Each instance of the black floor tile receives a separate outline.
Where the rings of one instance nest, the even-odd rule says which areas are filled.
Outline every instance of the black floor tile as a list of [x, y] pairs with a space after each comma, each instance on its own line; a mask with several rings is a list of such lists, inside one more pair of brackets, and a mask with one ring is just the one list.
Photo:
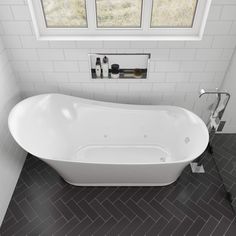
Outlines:
[[34, 220], [30, 221], [30, 223], [26, 224], [17, 231], [14, 235], [17, 236], [27, 235], [28, 233], [29, 232], [38, 225], [39, 219], [35, 218]]
[[232, 209], [231, 211], [224, 206], [220, 204], [213, 200], [211, 200], [210, 203], [211, 206], [215, 208], [215, 210], [216, 210], [229, 219], [232, 219], [234, 216], [235, 215], [233, 211], [232, 213]]
[[194, 202], [190, 200], [187, 203], [186, 201], [186, 206], [189, 208], [199, 216], [206, 221], [209, 219], [210, 215], [209, 213], [202, 208], [200, 207]]
[[188, 217], [185, 217], [185, 218], [179, 225], [173, 233], [172, 235], [175, 236], [185, 235], [185, 234], [189, 229], [192, 225], [193, 223], [192, 219], [191, 221]]
[[172, 235], [173, 232], [177, 227], [180, 223], [180, 222], [177, 218], [173, 217], [168, 223], [165, 227], [160, 233], [160, 236], [168, 236]]
[[103, 224], [93, 235], [96, 236], [106, 235], [106, 233], [110, 231], [112, 227], [116, 224], [116, 220], [113, 218], [111, 218]]
[[120, 231], [122, 232], [118, 235], [123, 236], [132, 235], [133, 232], [136, 231], [136, 230], [140, 225], [142, 222], [143, 221], [139, 218], [137, 217], [131, 221], [129, 225], [127, 225], [123, 231]]
[[102, 203], [102, 204], [105, 209], [106, 207], [106, 209], [110, 214], [112, 216], [116, 219], [119, 220], [124, 216], [120, 210], [116, 207], [108, 200], [107, 200]]
[[192, 225], [188, 231], [187, 230], [186, 236], [189, 236], [198, 235], [201, 230], [203, 227], [205, 223], [205, 221], [199, 217], [198, 217], [194, 223]]
[[214, 158], [216, 162], [218, 169], [225, 186], [226, 190], [231, 193], [232, 204], [236, 212], [236, 188], [234, 188], [236, 181], [236, 135], [228, 134], [224, 134], [222, 135], [217, 135], [217, 140], [218, 138], [217, 144], [219, 144], [214, 146], [214, 154], [215, 154]]
[[126, 226], [130, 224], [130, 221], [126, 218], [122, 218], [121, 220], [117, 222], [117, 224], [113, 227], [112, 228], [107, 234], [109, 236], [119, 235], [121, 231], [123, 231]]
[[50, 224], [46, 225], [44, 229], [40, 229], [43, 231], [40, 232], [40, 236], [45, 236], [52, 235], [60, 229], [66, 224], [66, 220], [63, 218], [58, 219], [57, 221], [53, 221], [53, 223], [50, 222]]
[[231, 224], [226, 233], [225, 236], [234, 236], [236, 231], [236, 220], [234, 220]]
[[161, 205], [163, 204], [158, 203], [158, 202], [154, 200], [152, 201], [151, 201], [150, 205], [159, 213], [160, 213], [161, 216], [168, 220], [169, 220], [174, 216], [163, 206]]
[[88, 218], [86, 218], [83, 220], [78, 224], [68, 233], [66, 234], [69, 236], [79, 235], [82, 232], [92, 224], [92, 221]]
[[129, 205], [127, 206], [128, 205], [119, 200], [117, 200], [114, 204], [114, 206], [122, 212], [124, 216], [125, 216], [130, 220], [134, 219], [136, 215], [135, 212], [130, 209]]
[[111, 217], [110, 212], [107, 211], [101, 204], [97, 199], [95, 199], [91, 202], [90, 203], [91, 207], [106, 221], [107, 220]]
[[24, 227], [27, 223], [30, 224], [30, 222], [28, 222], [26, 218], [22, 217], [24, 218], [22, 218], [17, 222], [15, 224], [8, 227], [6, 229], [3, 233], [2, 231], [1, 234], [3, 236], [5, 235], [8, 236], [16, 234], [16, 233]]
[[206, 202], [210, 202], [208, 201], [212, 199], [212, 195], [218, 190], [218, 187], [215, 185], [211, 185], [205, 193], [205, 194], [200, 198]]
[[207, 154], [204, 163], [206, 174], [192, 174], [190, 168], [186, 168], [177, 182], [165, 187], [76, 187], [68, 184], [50, 167], [40, 160], [29, 155], [26, 161], [0, 230], [0, 236], [31, 235], [66, 235], [70, 236], [79, 235], [109, 236], [114, 235], [132, 235], [136, 236], [143, 235], [165, 235], [181, 236], [186, 235], [197, 236], [214, 235], [212, 236], [236, 235], [236, 223], [234, 211], [226, 197], [226, 191], [214, 160], [218, 163], [222, 163], [224, 177], [232, 187], [232, 192], [236, 191], [234, 180], [234, 165], [229, 163], [235, 157], [236, 135], [217, 135], [214, 141], [216, 146], [215, 156]]
[[59, 198], [59, 200], [54, 203], [54, 204], [64, 217], [68, 220], [71, 220], [69, 219], [73, 218], [74, 214], [73, 213], [69, 208], [67, 205], [65, 205]]
[[170, 212], [178, 219], [181, 221], [185, 218], [185, 214], [178, 208], [173, 204], [166, 199], [162, 202], [162, 206], [164, 207]]
[[130, 198], [135, 202], [137, 202], [141, 200], [146, 193], [147, 195], [147, 192], [151, 189], [148, 187], [142, 187]]
[[43, 222], [39, 224], [38, 223], [36, 227], [30, 229], [28, 233], [27, 232], [27, 236], [34, 236], [39, 235], [47, 228], [49, 228], [47, 227], [55, 222], [51, 219], [53, 218], [48, 218], [44, 221], [41, 221]]
[[88, 216], [73, 200], [72, 200], [70, 201], [69, 201], [67, 205], [77, 218], [81, 220]]
[[190, 208], [185, 204], [178, 201], [175, 201], [174, 204], [176, 207], [180, 209], [180, 211], [181, 211], [188, 217], [193, 220], [195, 220], [197, 217], [198, 216], [197, 213], [196, 213]]
[[83, 211], [86, 212], [86, 213], [93, 221], [99, 217], [99, 216], [95, 210], [84, 200], [80, 202], [80, 206]]
[[23, 209], [25, 210], [23, 211], [25, 216], [26, 216], [28, 220], [30, 220], [34, 219], [37, 215], [26, 199], [22, 200], [19, 204], [19, 206], [22, 210]]
[[94, 231], [95, 232], [102, 227], [105, 222], [104, 222], [102, 218], [97, 218], [96, 220], [92, 222], [93, 223], [88, 226], [90, 227], [88, 227], [79, 235], [83, 236], [94, 235]]
[[57, 236], [61, 236], [65, 235], [73, 229], [79, 222], [77, 218], [73, 218], [71, 219], [64, 224], [63, 227], [62, 227], [58, 230], [55, 232], [53, 232], [53, 235]]
[[197, 202], [198, 202], [198, 200], [202, 198], [203, 194], [207, 191], [207, 189], [204, 185], [200, 184], [195, 190], [192, 194], [190, 198], [191, 198], [192, 201]]
[[212, 236], [220, 236], [225, 235], [225, 233], [230, 225], [231, 224], [231, 220], [230, 222], [226, 217], [223, 216], [221, 220], [218, 224], [216, 228], [214, 230], [212, 234]]
[[201, 231], [200, 230], [199, 236], [202, 236], [211, 235], [211, 234], [217, 225], [218, 223], [218, 221], [212, 217], [205, 223], [205, 224]]
[[198, 204], [198, 206], [199, 206], [203, 209], [209, 214], [215, 218], [215, 219], [220, 220], [222, 218], [222, 214], [215, 209], [214, 207], [209, 204], [204, 202], [205, 201], [200, 200]]
[[155, 222], [152, 218], [148, 218], [134, 231], [133, 236], [136, 236], [145, 235], [145, 234], [150, 228], [151, 227], [155, 224]]
[[131, 200], [130, 200], [126, 203], [127, 207], [128, 207], [138, 216], [136, 217], [142, 218], [140, 219], [145, 220], [148, 216], [146, 212], [144, 210]]
[[148, 236], [154, 236], [159, 235], [160, 231], [168, 224], [168, 221], [162, 217], [151, 227], [150, 226], [150, 230], [145, 234]]
[[13, 218], [7, 219], [5, 219], [5, 221], [1, 228], [1, 232], [3, 233], [4, 232], [13, 225], [14, 225], [18, 222], [14, 219], [16, 218], [11, 217]]
[[138, 204], [141, 209], [146, 212], [148, 216], [152, 217], [152, 220], [153, 218], [156, 222], [160, 217], [161, 216], [159, 212], [154, 209], [156, 208], [153, 208], [151, 204], [147, 202], [142, 199], [142, 200], [139, 201]]
[[132, 196], [136, 194], [136, 193], [140, 188], [135, 187], [131, 187], [129, 188], [125, 191], [124, 192], [121, 196], [121, 198], [120, 196], [121, 201], [125, 202], [129, 200]]

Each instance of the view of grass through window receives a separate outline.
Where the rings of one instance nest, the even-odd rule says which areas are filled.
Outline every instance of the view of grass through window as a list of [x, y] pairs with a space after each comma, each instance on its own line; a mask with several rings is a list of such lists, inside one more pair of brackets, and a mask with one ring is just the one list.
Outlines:
[[[142, 19], [142, 0], [94, 0], [96, 5], [97, 28], [140, 28]], [[195, 12], [198, 0], [153, 0], [153, 5], [151, 23], [151, 27], [156, 28], [174, 27], [185, 28], [192, 27]], [[87, 27], [86, 0], [41, 0], [44, 11], [46, 24], [50, 28], [65, 28], [69, 27], [82, 28]]]
[[151, 27], [181, 27], [179, 28], [188, 27], [192, 27], [195, 11], [197, 4], [197, 0], [153, 0], [152, 19], [151, 23]]
[[46, 20], [47, 27], [53, 27], [57, 28], [64, 27], [64, 28], [69, 27], [76, 27], [80, 28], [87, 27], [86, 11], [85, 0], [41, 0]]
[[124, 27], [131, 28], [137, 28], [141, 27], [142, 11], [142, 0], [96, 0], [97, 16], [97, 26], [101, 28], [126, 28]]

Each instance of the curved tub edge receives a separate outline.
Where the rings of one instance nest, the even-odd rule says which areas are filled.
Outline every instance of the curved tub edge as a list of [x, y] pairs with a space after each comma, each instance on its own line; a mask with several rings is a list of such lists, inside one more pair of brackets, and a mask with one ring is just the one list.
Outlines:
[[137, 186], [142, 187], [142, 186], [146, 187], [151, 186], [165, 186], [170, 185], [174, 183], [178, 180], [179, 177], [175, 180], [171, 182], [167, 183], [78, 183], [73, 183], [68, 181], [62, 177], [63, 180], [67, 183], [74, 186], [85, 186], [98, 187], [102, 187], [107, 186], [105, 187], [114, 186], [118, 186], [116, 187], [122, 186], [133, 187]]

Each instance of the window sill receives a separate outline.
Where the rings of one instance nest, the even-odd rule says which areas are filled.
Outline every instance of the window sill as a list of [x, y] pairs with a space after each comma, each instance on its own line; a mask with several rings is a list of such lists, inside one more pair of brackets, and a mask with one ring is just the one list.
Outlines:
[[115, 35], [117, 36], [37, 36], [38, 41], [39, 40], [46, 41], [119, 41], [168, 41], [198, 41], [202, 39], [202, 35], [192, 36], [193, 35], [187, 36], [149, 36], [151, 35], [145, 36], [121, 36]]

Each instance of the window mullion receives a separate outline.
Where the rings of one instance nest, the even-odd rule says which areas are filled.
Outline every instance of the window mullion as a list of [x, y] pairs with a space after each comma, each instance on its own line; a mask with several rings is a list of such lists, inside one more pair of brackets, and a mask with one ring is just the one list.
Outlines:
[[86, 5], [87, 15], [88, 27], [89, 31], [95, 31], [97, 27], [96, 26], [96, 13], [95, 0], [86, 0]]
[[152, 4], [153, 0], [143, 0], [143, 4], [142, 19], [142, 25], [143, 31], [148, 31], [148, 29], [150, 29], [151, 18], [152, 12]]

